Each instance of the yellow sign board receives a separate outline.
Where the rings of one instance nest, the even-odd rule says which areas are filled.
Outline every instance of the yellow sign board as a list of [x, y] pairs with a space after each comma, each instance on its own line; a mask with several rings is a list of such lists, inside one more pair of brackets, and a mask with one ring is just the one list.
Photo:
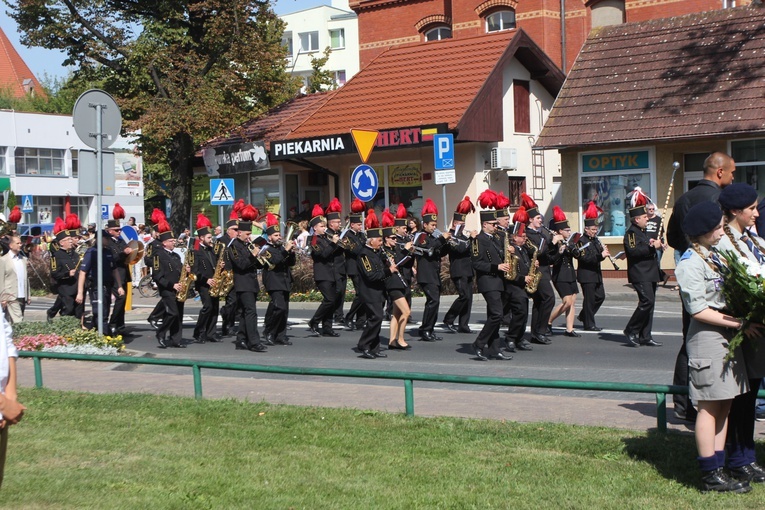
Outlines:
[[367, 163], [378, 137], [378, 131], [374, 130], [369, 130], [351, 129], [351, 134], [362, 162]]

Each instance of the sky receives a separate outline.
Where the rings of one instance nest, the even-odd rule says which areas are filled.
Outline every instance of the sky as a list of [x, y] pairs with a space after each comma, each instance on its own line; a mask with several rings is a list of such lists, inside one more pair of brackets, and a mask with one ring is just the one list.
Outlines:
[[[66, 55], [62, 52], [38, 48], [27, 48], [20, 43], [20, 37], [16, 23], [7, 13], [8, 7], [4, 4], [0, 4], [0, 27], [12, 43], [23, 59], [30, 68], [39, 81], [43, 81], [46, 74], [51, 78], [65, 78], [70, 70], [62, 65]], [[322, 5], [329, 5], [332, 0], [275, 0], [274, 9], [277, 14], [281, 15], [298, 11]]]

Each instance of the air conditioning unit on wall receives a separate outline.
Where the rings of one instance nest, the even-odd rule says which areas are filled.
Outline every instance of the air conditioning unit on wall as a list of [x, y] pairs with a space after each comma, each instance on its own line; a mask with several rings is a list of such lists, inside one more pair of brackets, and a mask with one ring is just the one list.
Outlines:
[[493, 170], [517, 170], [517, 156], [516, 149], [495, 147], [491, 149], [491, 155], [490, 168]]

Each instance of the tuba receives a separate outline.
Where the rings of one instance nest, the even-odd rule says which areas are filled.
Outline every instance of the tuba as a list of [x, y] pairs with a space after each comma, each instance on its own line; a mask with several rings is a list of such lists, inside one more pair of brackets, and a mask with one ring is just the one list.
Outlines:
[[536, 263], [538, 256], [538, 249], [531, 241], [527, 240], [526, 243], [529, 248], [533, 250], [529, 272], [528, 276], [532, 278], [530, 282], [525, 286], [526, 293], [532, 294], [537, 291], [538, 285], [542, 275], [539, 271]]
[[176, 298], [178, 302], [184, 302], [187, 300], [190, 288], [191, 282], [196, 280], [196, 276], [186, 267], [193, 265], [193, 255], [192, 250], [190, 247], [186, 252], [184, 259], [183, 266], [181, 270], [181, 276], [179, 282], [181, 287], [177, 292]]

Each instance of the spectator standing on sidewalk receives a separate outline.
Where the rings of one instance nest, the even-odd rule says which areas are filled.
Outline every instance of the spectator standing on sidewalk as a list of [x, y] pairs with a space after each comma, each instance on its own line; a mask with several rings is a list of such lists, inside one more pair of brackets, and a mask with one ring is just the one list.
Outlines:
[[18, 354], [12, 340], [12, 330], [10, 325], [1, 314], [0, 317], [0, 488], [2, 487], [4, 468], [6, 457], [8, 438], [8, 426], [18, 423], [22, 418], [25, 407], [17, 401], [16, 368], [16, 360]]

